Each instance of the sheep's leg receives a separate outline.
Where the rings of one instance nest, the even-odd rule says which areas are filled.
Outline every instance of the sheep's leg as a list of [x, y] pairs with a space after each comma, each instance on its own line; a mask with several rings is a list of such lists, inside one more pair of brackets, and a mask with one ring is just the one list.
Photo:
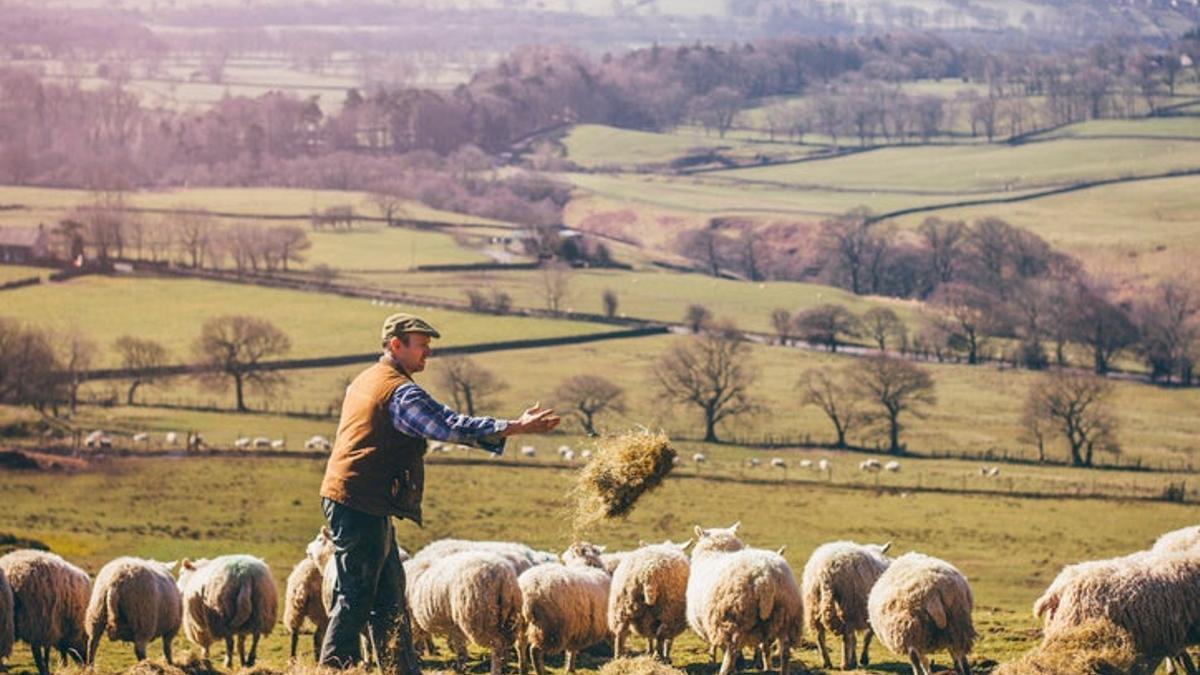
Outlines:
[[719, 671], [719, 675], [729, 675], [738, 672], [737, 665], [738, 653], [739, 651], [734, 644], [730, 643], [725, 646], [721, 666]]
[[234, 646], [234, 639], [232, 635], [225, 637], [225, 655], [223, 661], [225, 668], [230, 668], [233, 666]]
[[671, 664], [671, 653], [673, 645], [673, 638], [666, 638], [661, 641], [661, 656], [664, 663]]
[[628, 630], [625, 624], [619, 624], [614, 632], [614, 658], [620, 658], [624, 655], [625, 649], [625, 642]]
[[782, 640], [779, 641], [780, 663], [779, 675], [788, 675], [790, 667], [790, 644]]
[[914, 649], [910, 649], [908, 654], [914, 670], [914, 675], [932, 675], [931, 667], [927, 656], [918, 652]]
[[260, 638], [260, 633], [256, 630], [252, 635], [251, 640], [251, 644], [248, 657], [247, 666], [252, 666], [256, 663], [257, 653], [257, 649]]
[[138, 662], [146, 660], [147, 656], [147, 642], [141, 641], [134, 644], [135, 655]]
[[314, 660], [319, 662], [321, 647], [323, 643], [326, 625], [317, 625], [313, 635], [313, 644]]
[[575, 672], [576, 661], [577, 657], [577, 652], [573, 650], [567, 650], [565, 653], [565, 672], [570, 673]]
[[1169, 675], [1175, 675], [1176, 672], [1175, 659], [1173, 656], [1169, 656], [1164, 660], [1165, 672]]
[[500, 644], [492, 646], [491, 655], [491, 675], [501, 675], [504, 671], [507, 649], [506, 645]]
[[536, 645], [530, 645], [529, 649], [530, 657], [537, 675], [545, 675], [544, 652]]
[[95, 657], [102, 635], [102, 631], [98, 630], [94, 630], [88, 641], [86, 663], [90, 665], [95, 663]]
[[49, 657], [48, 648], [44, 648], [40, 646], [32, 646], [31, 649], [33, 656], [39, 675], [49, 675], [49, 667], [47, 662]]
[[243, 667], [247, 665], [245, 649], [245, 635], [240, 633], [237, 637], [237, 646], [238, 662]]
[[853, 670], [857, 669], [857, 652], [856, 635], [854, 629], [846, 629], [842, 635], [843, 647], [843, 651], [842, 670]]
[[173, 634], [163, 636], [162, 641], [162, 647], [164, 658], [169, 665], [173, 665], [172, 650], [172, 643], [175, 635]]
[[709, 648], [708, 653], [710, 657], [710, 663], [715, 663], [717, 660], [717, 644], [711, 644]]
[[816, 637], [817, 645], [823, 664], [823, 669], [832, 669], [832, 664], [826, 642], [826, 634], [824, 626], [818, 626], [816, 630]]
[[958, 675], [971, 675], [971, 671], [966, 654], [957, 654], [953, 656]]
[[295, 661], [298, 649], [299, 631], [297, 628], [290, 631], [290, 654], [289, 658], [291, 661]]
[[761, 668], [763, 671], [767, 671], [771, 669], [772, 661], [773, 643], [770, 639], [760, 644], [759, 648], [761, 659]]
[[469, 655], [468, 655], [465, 638], [461, 636], [450, 635], [449, 640], [450, 647], [454, 655], [454, 670], [459, 673], [466, 672], [467, 663]]
[[866, 666], [870, 664], [869, 655], [869, 648], [871, 641], [874, 636], [873, 630], [869, 626], [865, 633], [862, 653], [859, 661], [862, 666]]
[[1197, 670], [1192, 660], [1186, 650], [1182, 650], [1168, 659], [1168, 666], [1173, 662], [1187, 675], [1195, 675]]

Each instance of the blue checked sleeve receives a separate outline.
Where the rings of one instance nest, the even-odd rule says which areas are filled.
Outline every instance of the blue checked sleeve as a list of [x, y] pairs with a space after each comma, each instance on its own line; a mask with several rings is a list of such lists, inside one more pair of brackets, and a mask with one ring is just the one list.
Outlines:
[[435, 400], [424, 390], [413, 382], [397, 387], [389, 403], [389, 411], [394, 427], [403, 434], [415, 437], [477, 446], [498, 456], [503, 453], [507, 439], [499, 435], [507, 426], [507, 422], [490, 417], [474, 417], [458, 413]]

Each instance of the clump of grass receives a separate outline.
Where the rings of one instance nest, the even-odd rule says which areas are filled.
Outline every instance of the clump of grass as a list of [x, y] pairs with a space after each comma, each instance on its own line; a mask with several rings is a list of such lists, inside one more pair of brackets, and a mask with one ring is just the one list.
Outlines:
[[174, 665], [169, 664], [162, 660], [148, 660], [141, 661], [124, 671], [123, 675], [186, 675], [184, 670]]
[[601, 668], [598, 675], [685, 675], [684, 671], [673, 667], [649, 656], [640, 656], [638, 657], [628, 657], [613, 659]]
[[1076, 675], [1152, 675], [1161, 659], [1153, 659], [1137, 654], [1131, 637], [1128, 632], [1106, 620], [1094, 620], [1046, 641], [1017, 660], [1003, 665], [994, 671], [994, 675], [1059, 675], [1069, 673]]
[[598, 441], [591, 460], [581, 471], [577, 481], [570, 494], [575, 504], [574, 526], [577, 533], [605, 520], [627, 516], [643, 494], [659, 485], [673, 467], [676, 454], [665, 434], [646, 431], [636, 431], [617, 436], [604, 438]]

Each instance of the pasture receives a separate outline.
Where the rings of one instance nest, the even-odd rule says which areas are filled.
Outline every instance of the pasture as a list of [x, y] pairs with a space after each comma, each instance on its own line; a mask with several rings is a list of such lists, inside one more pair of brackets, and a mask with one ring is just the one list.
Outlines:
[[685, 127], [670, 132], [658, 133], [622, 129], [599, 125], [575, 125], [561, 141], [571, 161], [584, 168], [601, 169], [664, 166], [677, 159], [711, 153], [742, 163], [765, 158], [780, 160], [804, 157], [815, 148], [796, 145], [752, 143], [716, 135]]
[[[743, 538], [752, 545], [773, 549], [786, 544], [786, 555], [797, 575], [814, 546], [839, 538], [880, 542], [892, 539], [896, 553], [918, 550], [950, 560], [970, 578], [976, 600], [974, 618], [980, 636], [971, 661], [981, 670], [1014, 657], [1037, 642], [1038, 634], [1028, 608], [1062, 565], [1083, 559], [1111, 556], [1147, 547], [1160, 532], [1194, 523], [1194, 508], [1167, 504], [1067, 499], [1027, 499], [862, 490], [836, 486], [711, 478], [681, 469], [656, 492], [645, 497], [627, 521], [602, 526], [584, 536], [618, 550], [636, 545], [637, 540], [688, 539], [693, 525], [724, 526], [741, 519]], [[280, 586], [322, 521], [316, 493], [324, 463], [318, 459], [209, 457], [110, 460], [82, 473], [0, 473], [0, 493], [10, 497], [5, 526], [40, 540], [92, 573], [118, 555], [136, 555], [167, 560], [245, 551], [267, 559]], [[460, 463], [434, 458], [427, 471], [426, 528], [398, 525], [398, 542], [410, 551], [440, 537], [520, 540], [539, 548], [561, 550], [572, 541], [563, 496], [575, 473], [569, 468], [488, 462]], [[712, 671], [700, 640], [688, 631], [676, 643], [675, 662], [694, 674]], [[132, 649], [104, 640], [97, 662], [100, 672], [114, 672], [132, 664]], [[264, 667], [283, 669], [289, 640], [279, 626], [259, 649]], [[869, 673], [895, 673], [904, 661], [876, 644]], [[23, 644], [9, 660], [11, 673], [26, 674], [33, 664]], [[795, 653], [809, 669], [818, 664], [814, 651], [805, 647]], [[604, 663], [599, 657], [585, 655], [581, 667], [590, 673]], [[179, 638], [176, 654], [185, 654], [190, 645]]]
[[[109, 276], [84, 276], [58, 284], [42, 284], [4, 292], [0, 315], [12, 317], [55, 331], [75, 330], [100, 344], [94, 367], [118, 367], [117, 356], [107, 347], [119, 336], [128, 334], [160, 341], [172, 354], [172, 362], [193, 362], [190, 346], [206, 319], [229, 314], [247, 314], [270, 320], [289, 336], [293, 346], [285, 358], [300, 358], [371, 352], [379, 349], [378, 326], [387, 314], [417, 307], [378, 307], [369, 300], [229, 283], [177, 278], [144, 278]], [[444, 346], [600, 332], [608, 328], [594, 324], [557, 320], [530, 321], [515, 317], [489, 316], [432, 308], [419, 308], [420, 313], [435, 325], [456, 327], [445, 334]]]

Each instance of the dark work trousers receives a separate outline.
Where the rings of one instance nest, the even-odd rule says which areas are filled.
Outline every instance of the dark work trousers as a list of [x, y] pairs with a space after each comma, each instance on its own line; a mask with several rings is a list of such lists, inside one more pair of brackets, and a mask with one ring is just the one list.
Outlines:
[[411, 627], [405, 602], [405, 576], [395, 543], [390, 517], [371, 516], [323, 497], [322, 507], [332, 535], [337, 576], [333, 593], [333, 605], [320, 656], [321, 665], [339, 668], [349, 668], [362, 662], [360, 636], [367, 627], [382, 672], [405, 675], [421, 672], [411, 644]]

